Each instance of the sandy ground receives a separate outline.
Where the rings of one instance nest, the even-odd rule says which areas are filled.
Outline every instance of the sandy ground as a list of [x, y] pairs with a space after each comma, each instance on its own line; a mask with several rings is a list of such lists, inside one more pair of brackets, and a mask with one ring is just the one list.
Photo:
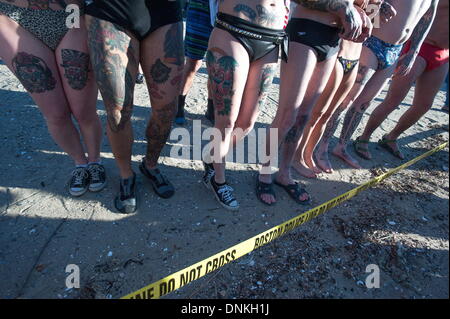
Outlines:
[[[0, 65], [0, 237], [0, 298], [118, 298], [255, 235], [299, 214], [307, 208], [297, 206], [278, 188], [279, 203], [275, 208], [267, 208], [257, 201], [254, 194], [254, 180], [257, 166], [248, 164], [230, 164], [229, 181], [235, 189], [242, 206], [239, 212], [232, 213], [222, 209], [201, 183], [202, 167], [200, 161], [174, 160], [169, 157], [170, 148], [178, 141], [170, 140], [161, 159], [164, 170], [177, 187], [177, 195], [169, 200], [158, 199], [143, 176], [138, 177], [140, 208], [136, 215], [124, 216], [113, 212], [112, 201], [118, 187], [117, 174], [108, 141], [105, 136], [102, 149], [109, 180], [107, 188], [99, 194], [87, 194], [80, 199], [71, 198], [67, 192], [67, 183], [72, 167], [71, 160], [61, 152], [48, 135], [45, 123], [37, 107], [4, 65]], [[176, 298], [449, 298], [449, 215], [448, 148], [415, 165], [263, 248], [165, 297]], [[378, 148], [373, 143], [374, 160], [363, 162], [364, 170], [350, 170], [337, 159], [332, 159], [336, 172], [313, 181], [304, 181], [314, 198], [313, 206], [320, 204], [369, 180], [375, 171], [397, 167], [401, 162]], [[448, 114], [440, 111], [445, 96], [441, 91], [432, 110], [399, 141], [410, 159], [448, 140]], [[144, 133], [146, 121], [151, 112], [145, 86], [137, 87], [133, 120], [136, 131], [133, 162], [136, 169], [145, 151]], [[192, 120], [201, 119], [206, 105], [206, 72], [202, 67], [188, 101], [188, 130], [192, 129]], [[275, 78], [268, 102], [258, 120], [257, 127], [267, 127], [275, 113], [279, 78]], [[366, 268], [368, 264], [377, 264], [381, 271], [381, 286], [378, 290], [365, 288]], [[81, 271], [81, 289], [65, 289], [67, 264], [77, 264]], [[411, 94], [375, 134], [374, 141], [393, 126], [412, 99]], [[99, 96], [98, 107], [100, 116], [105, 124], [105, 112]], [[384, 91], [372, 108], [386, 95]]]

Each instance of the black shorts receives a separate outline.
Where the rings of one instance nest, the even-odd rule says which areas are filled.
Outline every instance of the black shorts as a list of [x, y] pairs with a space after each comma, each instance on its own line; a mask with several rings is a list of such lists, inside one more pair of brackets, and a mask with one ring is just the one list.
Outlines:
[[316, 53], [318, 58], [318, 62], [322, 62], [330, 58], [339, 52], [341, 40], [339, 35], [341, 31], [339, 28], [330, 26], [308, 19], [292, 18], [289, 23], [287, 28], [287, 32], [289, 36], [289, 40], [292, 42], [296, 42], [311, 47]]
[[111, 22], [129, 31], [136, 36], [137, 39], [141, 41], [160, 27], [182, 21], [182, 9], [180, 0], [173, 1], [165, 0], [94, 0], [86, 6], [85, 13], [94, 17]]

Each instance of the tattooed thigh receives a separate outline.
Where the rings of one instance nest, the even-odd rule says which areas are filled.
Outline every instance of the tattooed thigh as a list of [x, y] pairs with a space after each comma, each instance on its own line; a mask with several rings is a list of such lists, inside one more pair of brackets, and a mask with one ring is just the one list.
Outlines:
[[361, 86], [365, 86], [369, 81], [371, 79], [375, 72], [375, 70], [363, 65], [361, 65], [358, 70], [357, 78], [355, 83], [361, 85]]
[[223, 116], [228, 116], [231, 112], [232, 100], [235, 93], [234, 80], [236, 69], [239, 65], [237, 61], [232, 56], [222, 56], [217, 58], [211, 50], [209, 50], [206, 57], [209, 76], [210, 85], [213, 96], [215, 108], [218, 115]]
[[30, 93], [43, 93], [54, 90], [57, 82], [52, 72], [44, 60], [34, 55], [24, 52], [20, 52], [12, 59], [12, 68], [14, 73], [26, 90]]
[[68, 49], [61, 49], [62, 64], [61, 65], [64, 69], [64, 76], [71, 88], [75, 90], [81, 90], [85, 88], [87, 84], [89, 76], [90, 59], [88, 54], [80, 51]]

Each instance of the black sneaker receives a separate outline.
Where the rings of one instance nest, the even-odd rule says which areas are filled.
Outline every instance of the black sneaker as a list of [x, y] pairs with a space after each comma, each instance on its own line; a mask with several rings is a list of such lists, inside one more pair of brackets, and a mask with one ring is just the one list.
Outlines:
[[90, 175], [89, 191], [94, 192], [98, 192], [102, 190], [106, 185], [106, 174], [104, 166], [100, 164], [90, 164], [87, 169]]
[[183, 125], [186, 123], [185, 112], [185, 104], [186, 96], [180, 95], [178, 98], [178, 107], [177, 114], [175, 118], [175, 123], [178, 125]]
[[145, 162], [145, 157], [139, 167], [142, 174], [148, 178], [151, 184], [153, 189], [158, 196], [162, 198], [167, 199], [171, 198], [175, 193], [175, 189], [172, 183], [168, 179], [165, 175], [163, 175], [159, 169], [155, 169], [151, 170], [147, 169]]
[[136, 185], [136, 175], [137, 174], [133, 173], [133, 177], [126, 179], [120, 179], [120, 191], [119, 195], [115, 198], [114, 203], [115, 207], [120, 213], [125, 214], [130, 214], [134, 213], [137, 209]]
[[139, 84], [143, 84], [144, 82], [144, 75], [142, 73], [138, 73], [136, 79], [136, 83]]
[[213, 191], [218, 202], [225, 208], [229, 210], [233, 210], [234, 211], [239, 209], [239, 204], [235, 198], [233, 193], [234, 191], [232, 187], [227, 184], [221, 185], [217, 185], [214, 179], [214, 177], [212, 177], [210, 181], [211, 188]]
[[77, 197], [81, 196], [87, 192], [89, 185], [90, 179], [88, 169], [81, 167], [75, 169], [72, 173], [72, 175], [69, 186], [69, 193], [73, 196]]
[[213, 164], [208, 164], [205, 162], [203, 162], [203, 164], [205, 172], [202, 178], [202, 180], [204, 184], [207, 188], [211, 188], [211, 186], [210, 184], [211, 178], [215, 176], [215, 172]]

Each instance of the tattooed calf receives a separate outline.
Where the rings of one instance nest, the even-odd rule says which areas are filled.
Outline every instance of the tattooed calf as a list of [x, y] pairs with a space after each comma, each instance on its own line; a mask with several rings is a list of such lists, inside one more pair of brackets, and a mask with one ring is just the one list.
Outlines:
[[23, 52], [19, 52], [12, 60], [12, 67], [15, 74], [27, 91], [31, 93], [43, 93], [55, 89], [56, 85], [56, 81], [44, 60], [34, 55]]

